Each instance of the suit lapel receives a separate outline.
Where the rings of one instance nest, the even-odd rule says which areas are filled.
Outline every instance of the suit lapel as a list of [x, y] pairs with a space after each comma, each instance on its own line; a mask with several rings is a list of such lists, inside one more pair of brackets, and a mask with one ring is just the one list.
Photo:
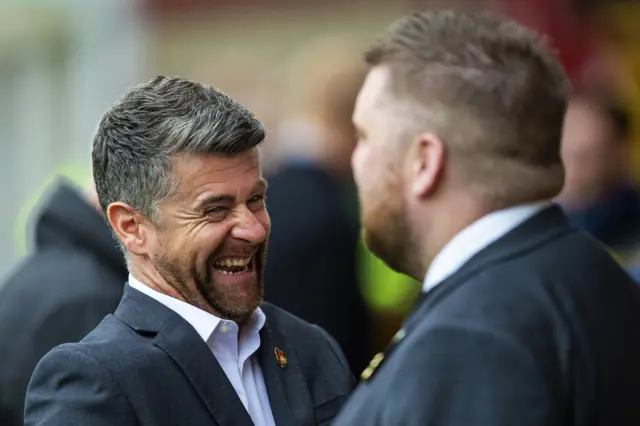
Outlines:
[[254, 424], [251, 419], [230, 382], [209, 348], [196, 332], [177, 314], [169, 318], [153, 343], [166, 352], [179, 366], [197, 391], [201, 398], [220, 426], [249, 426]]
[[289, 341], [279, 330], [275, 316], [267, 305], [261, 307], [266, 314], [267, 320], [260, 333], [261, 345], [258, 354], [275, 423], [279, 426], [308, 426], [315, 425], [312, 400], [301, 367], [295, 348], [289, 345]]
[[190, 324], [177, 314], [160, 303], [127, 285], [123, 299], [116, 312], [116, 316], [123, 320], [141, 334], [156, 333], [153, 344], [162, 350], [173, 359], [193, 386], [219, 426], [252, 426], [253, 422], [221, 367], [208, 347]]

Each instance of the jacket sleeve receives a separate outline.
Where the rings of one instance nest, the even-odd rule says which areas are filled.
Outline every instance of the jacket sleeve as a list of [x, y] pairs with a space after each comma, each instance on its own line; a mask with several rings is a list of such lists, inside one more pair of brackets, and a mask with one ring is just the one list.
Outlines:
[[120, 426], [133, 426], [137, 424], [135, 415], [128, 401], [108, 372], [93, 358], [70, 345], [62, 345], [52, 350], [38, 363], [28, 387], [25, 404], [25, 426], [61, 426], [65, 425]]
[[469, 425], [482, 426], [556, 426], [564, 423], [559, 404], [563, 400], [559, 377], [554, 377], [543, 366], [554, 362], [550, 359], [544, 359], [541, 353], [535, 355], [515, 340], [480, 327], [448, 325], [430, 330], [421, 336], [415, 347], [420, 349], [409, 353], [387, 391], [390, 399], [382, 410], [378, 424], [414, 426], [430, 425], [439, 426]]

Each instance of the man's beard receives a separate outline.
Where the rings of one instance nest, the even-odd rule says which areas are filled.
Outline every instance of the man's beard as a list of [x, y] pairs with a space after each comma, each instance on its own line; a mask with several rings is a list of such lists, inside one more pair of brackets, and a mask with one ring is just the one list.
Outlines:
[[409, 242], [410, 234], [406, 225], [406, 220], [401, 210], [383, 203], [377, 203], [377, 205], [368, 212], [363, 212], [363, 231], [365, 242], [372, 253], [379, 258], [392, 269], [401, 273], [407, 273], [405, 266], [406, 260], [406, 246]]
[[399, 273], [410, 274], [411, 266], [415, 260], [416, 253], [414, 253], [414, 237], [409, 226], [406, 206], [402, 197], [401, 185], [387, 175], [384, 183], [376, 187], [375, 193], [366, 194], [361, 196], [361, 203], [363, 234], [366, 245], [373, 254], [380, 259], [389, 267]]
[[[207, 311], [213, 310], [215, 315], [225, 319], [240, 320], [248, 318], [262, 302], [263, 292], [263, 274], [266, 257], [267, 245], [265, 242], [258, 251], [255, 257], [255, 280], [252, 286], [253, 293], [246, 297], [240, 298], [234, 295], [227, 286], [216, 283], [211, 270], [212, 261], [196, 263], [172, 255], [165, 245], [161, 254], [155, 256], [154, 260], [159, 273], [184, 298], [187, 303]], [[208, 304], [203, 306], [203, 302]]]

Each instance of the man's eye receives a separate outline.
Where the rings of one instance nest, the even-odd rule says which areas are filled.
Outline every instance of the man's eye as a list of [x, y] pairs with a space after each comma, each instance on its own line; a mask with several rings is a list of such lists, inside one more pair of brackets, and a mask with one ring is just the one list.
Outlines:
[[255, 203], [259, 202], [264, 201], [265, 197], [264, 195], [255, 195], [249, 199], [249, 203]]
[[228, 209], [226, 207], [218, 206], [217, 207], [213, 207], [206, 210], [205, 213], [208, 215], [217, 215], [221, 214], [226, 213]]

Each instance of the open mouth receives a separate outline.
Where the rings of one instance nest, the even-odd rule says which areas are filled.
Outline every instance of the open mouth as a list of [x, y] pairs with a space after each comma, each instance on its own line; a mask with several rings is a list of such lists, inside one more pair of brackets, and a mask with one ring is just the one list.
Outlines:
[[253, 264], [252, 257], [243, 258], [237, 257], [224, 257], [218, 259], [214, 262], [213, 267], [216, 271], [221, 273], [225, 275], [236, 275], [251, 271], [251, 269]]

